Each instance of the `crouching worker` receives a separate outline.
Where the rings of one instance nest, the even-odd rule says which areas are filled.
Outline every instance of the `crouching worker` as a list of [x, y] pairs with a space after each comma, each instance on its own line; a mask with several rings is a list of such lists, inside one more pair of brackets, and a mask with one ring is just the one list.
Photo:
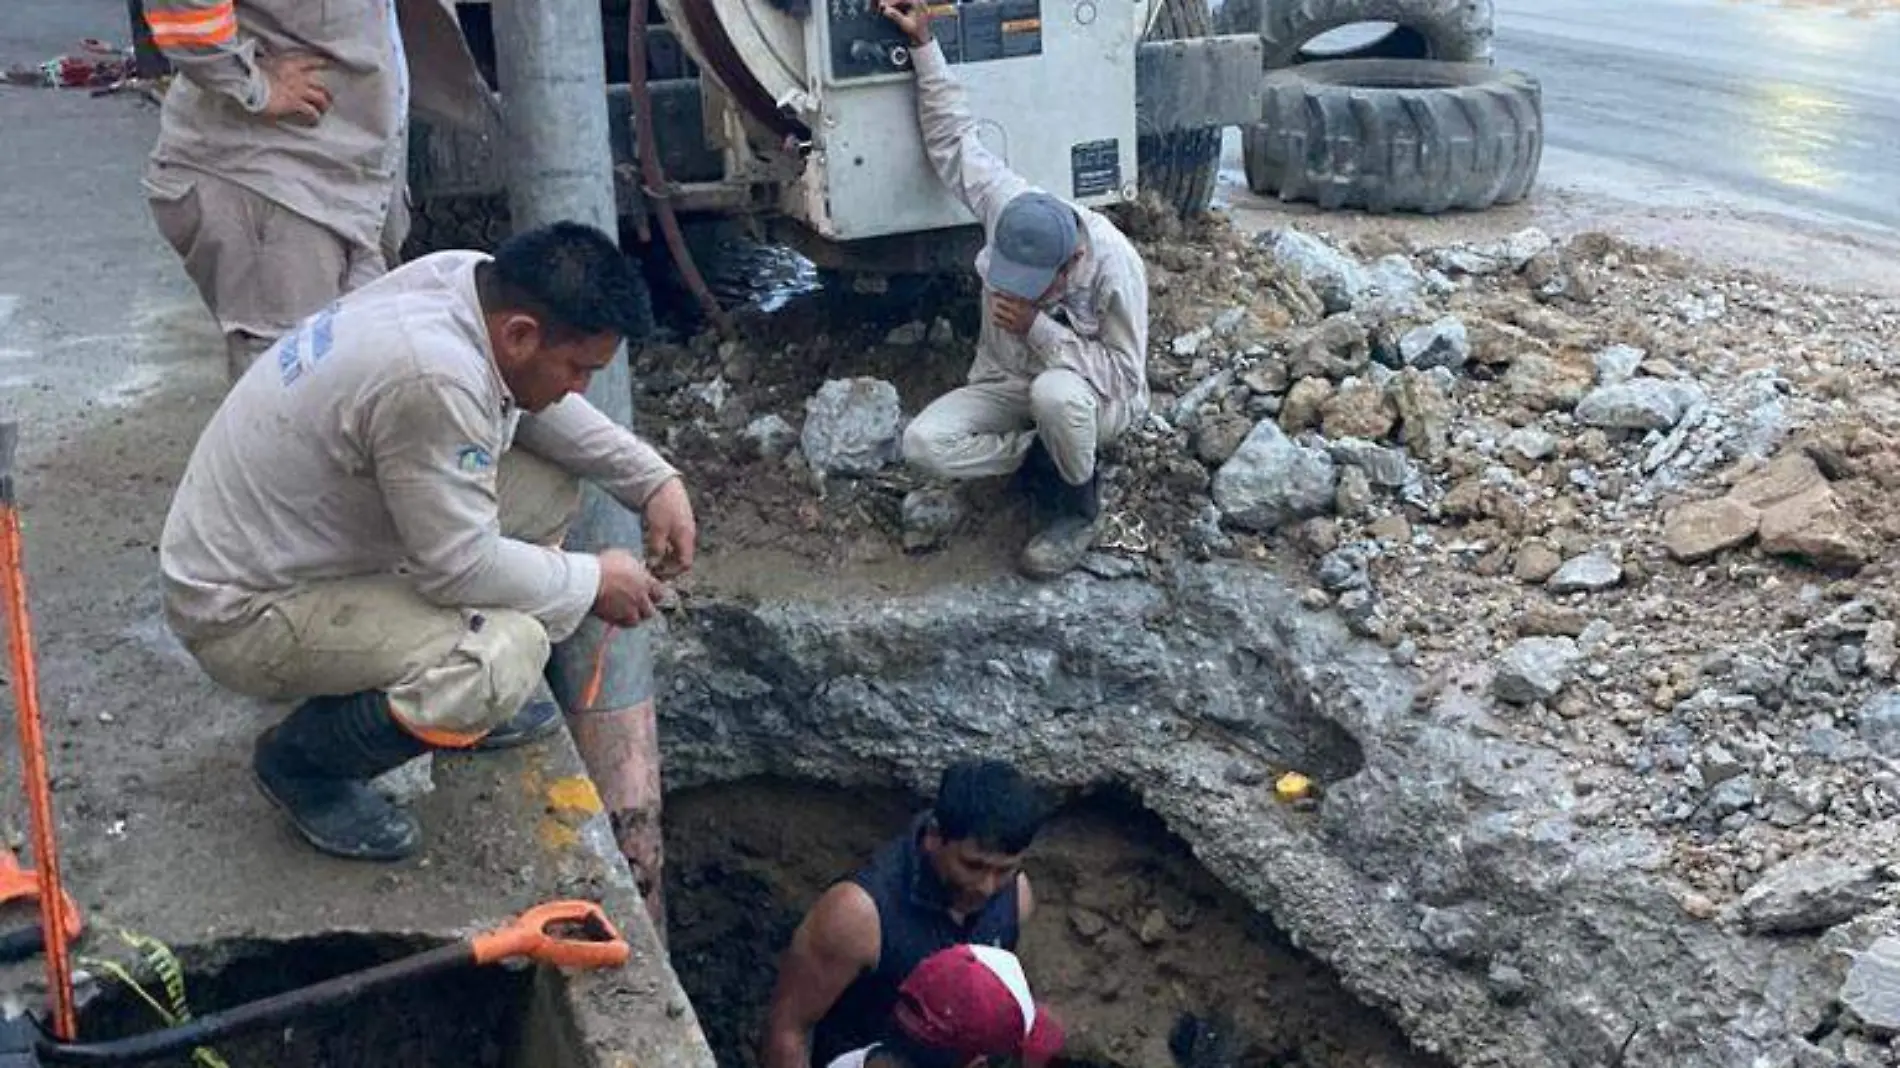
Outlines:
[[1017, 956], [996, 947], [964, 944], [945, 949], [924, 960], [900, 985], [886, 1037], [869, 1046], [842, 1054], [830, 1062], [828, 1068], [980, 1068], [995, 1057], [1021, 1063], [1028, 1068], [1042, 1068], [1060, 1052], [1065, 1038], [1061, 1026], [1046, 1010], [1038, 1009]]
[[541, 679], [551, 643], [568, 637], [589, 613], [618, 626], [649, 619], [665, 588], [638, 556], [619, 547], [592, 556], [558, 548], [579, 506], [581, 478], [643, 515], [655, 571], [669, 576], [690, 568], [695, 546], [694, 517], [679, 475], [653, 449], [576, 395], [613, 358], [639, 307], [634, 270], [606, 235], [577, 223], [565, 223], [515, 236], [493, 255], [456, 251], [425, 256], [337, 300], [304, 321], [242, 375], [203, 431], [173, 501], [159, 548], [168, 625], [214, 681], [253, 697], [301, 702], [256, 742], [252, 767], [261, 790], [317, 849], [348, 858], [393, 860], [413, 852], [420, 834], [412, 816], [369, 788], [368, 781], [430, 750], [515, 745], [558, 728], [559, 714]]
[[1148, 304], [1145, 266], [1132, 244], [1105, 216], [1032, 187], [986, 147], [943, 53], [931, 34], [929, 13], [919, 0], [882, 0], [882, 11], [911, 39], [921, 133], [929, 161], [939, 178], [982, 224], [988, 241], [976, 260], [985, 287], [985, 306], [969, 383], [929, 404], [908, 426], [903, 443], [905, 460], [932, 477], [955, 480], [1019, 474], [1038, 511], [1038, 531], [1021, 554], [1020, 568], [1028, 577], [1050, 578], [1078, 566], [1099, 533], [1101, 506], [1096, 452], [1144, 417], [1150, 402], [1146, 374]]

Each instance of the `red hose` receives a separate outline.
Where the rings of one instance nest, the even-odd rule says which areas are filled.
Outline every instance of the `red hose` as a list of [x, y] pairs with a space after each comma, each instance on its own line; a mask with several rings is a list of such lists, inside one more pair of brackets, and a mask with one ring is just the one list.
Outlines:
[[671, 195], [659, 156], [647, 78], [646, 44], [648, 0], [631, 0], [628, 53], [630, 91], [634, 110], [638, 154], [645, 194], [657, 207], [662, 231], [669, 249], [690, 291], [722, 335], [731, 337], [734, 332], [732, 323], [705, 283], [685, 242], [671, 203]]

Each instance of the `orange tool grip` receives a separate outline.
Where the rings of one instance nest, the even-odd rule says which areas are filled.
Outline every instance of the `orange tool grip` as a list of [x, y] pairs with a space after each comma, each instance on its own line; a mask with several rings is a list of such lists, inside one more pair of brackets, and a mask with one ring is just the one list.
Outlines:
[[[0, 845], [0, 905], [21, 901], [39, 901], [42, 893], [38, 875], [30, 869], [22, 868], [11, 850]], [[78, 906], [69, 893], [62, 890], [64, 930], [69, 941], [76, 940], [83, 931], [83, 919]]]
[[[478, 936], [471, 941], [475, 963], [484, 965], [523, 956], [539, 963], [563, 967], [597, 969], [623, 966], [630, 957], [630, 948], [598, 904], [583, 899], [549, 902], [532, 908], [505, 927]], [[577, 925], [588, 937], [571, 937], [548, 930], [556, 924]]]

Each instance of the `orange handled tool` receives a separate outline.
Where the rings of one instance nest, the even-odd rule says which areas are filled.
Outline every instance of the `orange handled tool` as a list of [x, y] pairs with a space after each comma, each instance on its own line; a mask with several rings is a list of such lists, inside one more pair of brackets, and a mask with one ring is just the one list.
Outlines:
[[[0, 845], [0, 906], [19, 901], [38, 901], [42, 894], [39, 877], [33, 870], [22, 868], [11, 850]], [[0, 934], [0, 963], [25, 959], [42, 951], [45, 944], [44, 925], [38, 921], [30, 926]], [[83, 922], [79, 908], [70, 895], [63, 892], [63, 929], [68, 942], [76, 940], [83, 931]]]
[[534, 907], [501, 928], [450, 945], [197, 1018], [178, 1026], [118, 1040], [83, 1045], [41, 1040], [35, 1049], [45, 1064], [126, 1065], [162, 1059], [236, 1035], [341, 1008], [372, 992], [464, 966], [492, 964], [511, 959], [526, 959], [547, 966], [596, 969], [622, 966], [630, 957], [630, 948], [597, 903], [580, 900], [562, 900]]
[[49, 988], [54, 1002], [54, 1031], [68, 1042], [76, 1036], [77, 1023], [69, 947], [62, 931], [76, 932], [77, 915], [69, 922], [65, 914], [70, 901], [63, 890], [56, 842], [52, 795], [38, 699], [36, 666], [26, 591], [23, 547], [13, 468], [18, 436], [17, 422], [0, 420], [0, 598], [4, 599], [19, 743], [32, 832], [33, 853], [39, 872], [34, 892], [41, 904], [41, 923]]

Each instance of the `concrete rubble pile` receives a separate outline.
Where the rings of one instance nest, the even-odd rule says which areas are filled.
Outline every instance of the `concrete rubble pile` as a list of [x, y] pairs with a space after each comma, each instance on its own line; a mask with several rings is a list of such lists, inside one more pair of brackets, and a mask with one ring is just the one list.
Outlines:
[[[763, 772], [923, 787], [945, 759], [1008, 751], [1053, 784], [1130, 787], [1194, 846], [1203, 861], [1429, 1049], [1460, 1065], [1891, 1065], [1900, 865], [1900, 605], [1888, 543], [1900, 535], [1900, 412], [1891, 363], [1900, 346], [1900, 305], [1721, 274], [1591, 233], [1560, 242], [1533, 230], [1491, 242], [1425, 249], [1374, 236], [1349, 250], [1293, 228], [1246, 238], [1217, 221], [1145, 238], [1154, 296], [1150, 375], [1155, 413], [1107, 458], [1117, 528], [1146, 531], [1144, 550], [1104, 549], [1078, 574], [1042, 587], [1000, 577], [899, 596], [708, 600], [661, 647], [670, 782], [677, 786]], [[891, 505], [861, 511], [899, 551], [928, 549], [968, 520], [968, 496], [918, 484], [887, 463], [901, 426], [888, 392], [852, 373], [796, 398], [753, 391], [713, 412], [702, 398], [735, 364], [765, 367], [773, 357], [701, 340], [671, 350], [655, 414], [675, 442], [710, 441], [744, 471], [789, 470], [816, 501], [842, 482], [875, 486]], [[1289, 768], [1320, 780], [1324, 800], [1310, 812], [1273, 801], [1271, 776]], [[916, 322], [879, 348], [956, 351], [954, 324]], [[814, 465], [799, 440], [844, 459]]]

